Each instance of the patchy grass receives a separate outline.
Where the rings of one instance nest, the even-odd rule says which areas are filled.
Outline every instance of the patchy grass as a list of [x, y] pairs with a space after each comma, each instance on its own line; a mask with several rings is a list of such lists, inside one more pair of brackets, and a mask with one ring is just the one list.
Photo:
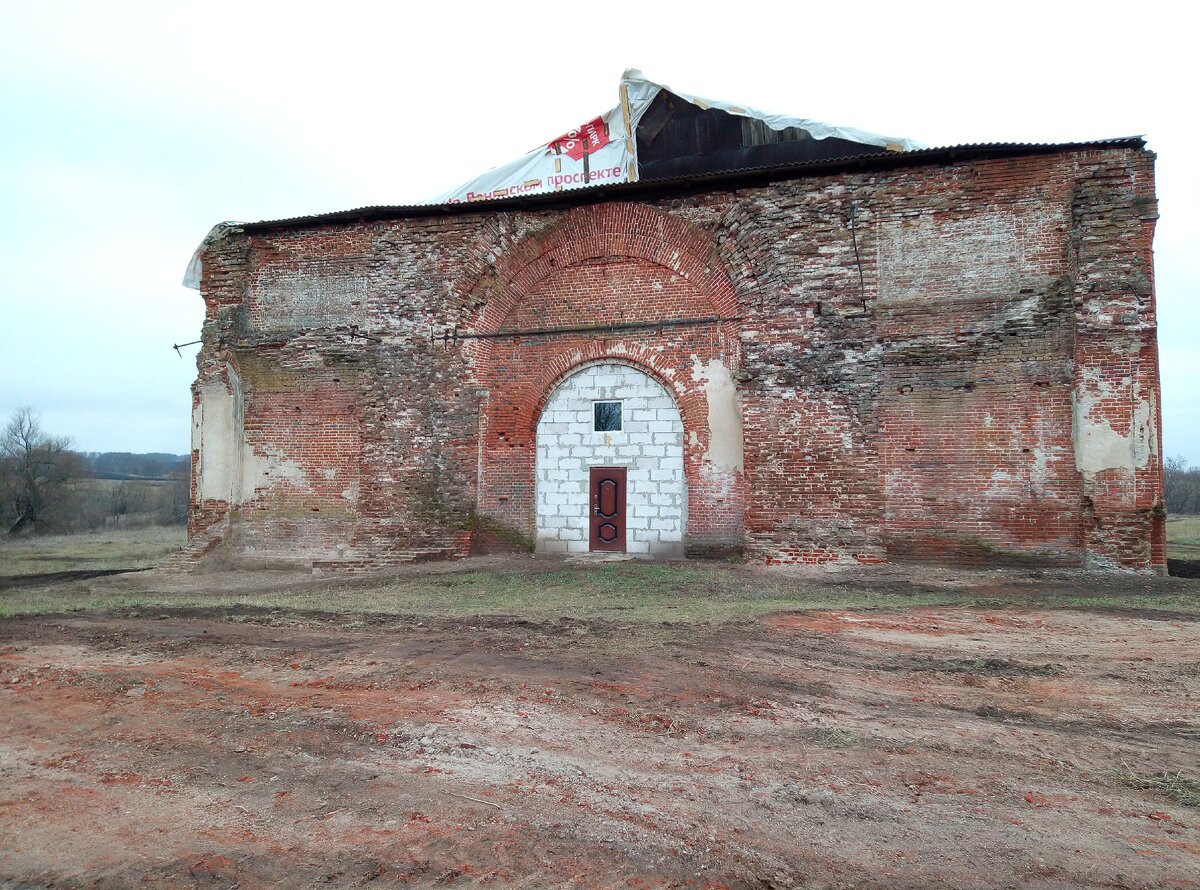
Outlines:
[[40, 536], [14, 539], [0, 538], [0, 576], [17, 576], [72, 571], [146, 568], [154, 565], [181, 548], [187, 539], [185, 526], [150, 526], [150, 527], [83, 533], [71, 535]]
[[1169, 517], [1166, 524], [1167, 548], [1169, 559], [1200, 560], [1200, 515]]
[[845, 749], [856, 746], [862, 741], [857, 734], [849, 730], [824, 726], [816, 729], [813, 734], [813, 742], [822, 747], [833, 749]]
[[567, 617], [584, 620], [599, 619], [635, 623], [715, 623], [751, 619], [766, 613], [804, 608], [877, 608], [948, 604], [956, 599], [942, 593], [849, 591], [803, 580], [765, 580], [742, 568], [716, 564], [659, 564], [632, 562], [578, 566], [567, 564], [547, 572], [526, 564], [512, 570], [460, 571], [401, 574], [369, 578], [296, 580], [296, 575], [272, 588], [271, 573], [259, 573], [254, 584], [233, 592], [196, 589], [204, 580], [198, 577], [185, 590], [167, 578], [155, 589], [130, 589], [123, 585], [101, 584], [71, 585], [57, 584], [0, 591], [0, 616], [77, 610], [104, 611], [134, 607], [195, 608], [247, 607], [295, 612], [426, 616], [431, 617], [510, 616], [537, 621]]
[[1163, 794], [1179, 804], [1200, 809], [1200, 780], [1186, 777], [1181, 773], [1169, 773], [1141, 774], [1128, 770], [1121, 770], [1111, 774], [1118, 781], [1125, 786], [1144, 791], [1152, 791]]
[[[848, 582], [834, 576], [762, 571], [719, 563], [653, 563], [636, 561], [594, 564], [515, 559], [510, 566], [448, 568], [445, 564], [409, 571], [353, 578], [313, 578], [295, 573], [250, 572], [233, 581], [205, 576], [122, 577], [89, 582], [32, 584], [0, 589], [0, 616], [77, 611], [109, 611], [133, 608], [248, 608], [303, 613], [447, 617], [506, 616], [533, 621], [565, 618], [647, 624], [694, 625], [754, 620], [765, 613], [832, 609], [897, 610], [919, 607], [1055, 608], [1200, 614], [1199, 585], [1177, 583], [1168, 587], [1129, 577], [1094, 582], [1065, 577], [994, 588], [981, 583], [938, 588], [914, 581], [872, 580], [868, 575]], [[959, 669], [999, 672], [1016, 671], [1013, 665], [972, 664]], [[110, 555], [104, 558], [113, 567], [131, 567], [129, 559]], [[161, 544], [163, 553], [170, 551], [169, 536]]]

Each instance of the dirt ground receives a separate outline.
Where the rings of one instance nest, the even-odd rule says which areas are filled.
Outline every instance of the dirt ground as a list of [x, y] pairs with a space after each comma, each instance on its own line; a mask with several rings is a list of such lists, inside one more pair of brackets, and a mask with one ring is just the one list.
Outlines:
[[[0, 621], [0, 887], [476, 885], [511, 887], [1200, 887], [1200, 622], [1195, 614], [1129, 609], [1026, 608], [1008, 605], [774, 612], [744, 620], [674, 622], [562, 617], [339, 615], [241, 607], [161, 608], [10, 618]], [[136, 580], [91, 579], [88, 585], [165, 583], [151, 571]], [[211, 577], [187, 585], [251, 583]], [[871, 585], [867, 575], [836, 583]]]

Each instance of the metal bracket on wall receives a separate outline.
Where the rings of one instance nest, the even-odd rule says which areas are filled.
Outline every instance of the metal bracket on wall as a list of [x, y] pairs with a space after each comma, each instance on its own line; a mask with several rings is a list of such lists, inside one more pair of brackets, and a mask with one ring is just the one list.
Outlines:
[[865, 282], [862, 264], [858, 247], [856, 226], [857, 210], [855, 202], [851, 201], [849, 217], [853, 248], [855, 260], [857, 266], [860, 288], [860, 300], [862, 308], [865, 312], [867, 308], [865, 296]]
[[361, 332], [357, 325], [352, 325], [349, 330], [349, 334], [352, 339], [357, 338], [364, 339], [372, 342], [379, 343], [383, 342], [382, 338], [375, 337]]
[[460, 336], [457, 325], [453, 329], [453, 333], [449, 332], [445, 332], [439, 337], [434, 334], [432, 326], [430, 329], [430, 342], [431, 346], [435, 345], [439, 339], [441, 340], [444, 351], [449, 351], [449, 347], [452, 342], [456, 345]]

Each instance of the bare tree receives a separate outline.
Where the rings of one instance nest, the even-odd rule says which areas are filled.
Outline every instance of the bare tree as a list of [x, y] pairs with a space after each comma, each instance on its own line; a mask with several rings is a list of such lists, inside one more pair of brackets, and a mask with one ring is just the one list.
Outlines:
[[52, 437], [42, 431], [37, 413], [27, 406], [16, 410], [0, 435], [0, 516], [11, 535], [42, 529], [51, 515], [60, 506], [70, 483], [79, 475], [79, 460], [69, 447], [69, 439]]
[[1200, 513], [1200, 467], [1190, 467], [1183, 457], [1165, 458], [1163, 470], [1164, 484], [1164, 499], [1169, 513], [1173, 515]]

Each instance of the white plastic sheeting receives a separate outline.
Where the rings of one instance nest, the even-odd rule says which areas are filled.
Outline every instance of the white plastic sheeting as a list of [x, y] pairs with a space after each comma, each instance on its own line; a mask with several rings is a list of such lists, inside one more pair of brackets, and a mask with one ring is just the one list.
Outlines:
[[660, 91], [664, 89], [702, 108], [716, 108], [735, 115], [758, 119], [773, 129], [802, 128], [817, 140], [835, 137], [867, 145], [901, 151], [915, 150], [924, 147], [909, 139], [882, 136], [857, 129], [834, 126], [816, 121], [764, 112], [745, 106], [681, 93], [648, 80], [638, 70], [630, 69], [623, 74], [620, 84], [620, 101], [617, 106], [510, 163], [489, 171], [438, 197], [436, 203], [460, 203], [550, 192], [638, 180], [635, 133], [642, 116]]
[[182, 283], [184, 287], [199, 290], [201, 285], [203, 262], [203, 255], [210, 244], [222, 237], [229, 231], [237, 229], [241, 224], [233, 221], [215, 224], [194, 252], [187, 266]]
[[[768, 113], [734, 103], [708, 99], [676, 91], [646, 79], [640, 71], [630, 68], [621, 76], [619, 105], [506, 165], [495, 168], [434, 199], [430, 204], [451, 204], [480, 201], [637, 181], [639, 177], [634, 134], [642, 117], [660, 91], [665, 90], [702, 108], [717, 108], [734, 115], [758, 119], [774, 130], [801, 128], [817, 140], [833, 137], [897, 151], [917, 150], [925, 146], [905, 138], [887, 137], [852, 128], [840, 127], [806, 119]], [[228, 222], [215, 226], [198, 247], [189, 264], [183, 282], [186, 287], [199, 289], [203, 255], [208, 246], [240, 223]]]

